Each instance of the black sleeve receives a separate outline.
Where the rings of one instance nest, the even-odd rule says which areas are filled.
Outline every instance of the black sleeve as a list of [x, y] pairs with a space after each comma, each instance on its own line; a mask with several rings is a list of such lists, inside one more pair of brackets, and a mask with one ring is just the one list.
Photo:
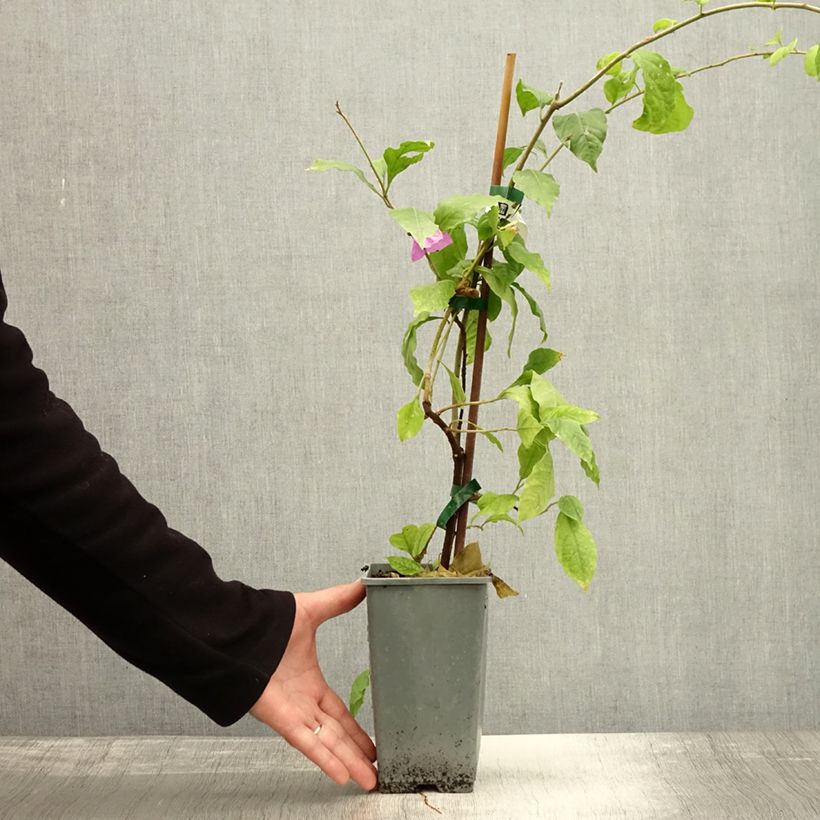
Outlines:
[[209, 554], [197, 543], [171, 528], [158, 508], [144, 499], [69, 406], [50, 391], [46, 374], [32, 364], [32, 352], [22, 332], [4, 321], [7, 299], [0, 275], [0, 556], [88, 627], [123, 658], [164, 683], [224, 727], [236, 722], [254, 705], [280, 661], [289, 640], [295, 616], [295, 599], [292, 592], [252, 588], [238, 581], [224, 581], [215, 574]]

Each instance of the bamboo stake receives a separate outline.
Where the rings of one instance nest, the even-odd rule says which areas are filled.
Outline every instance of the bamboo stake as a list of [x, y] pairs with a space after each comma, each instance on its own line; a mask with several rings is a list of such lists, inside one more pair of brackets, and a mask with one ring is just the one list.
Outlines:
[[[516, 53], [507, 53], [491, 179], [491, 185], [501, 185], [503, 158], [506, 140]], [[470, 402], [479, 402], [480, 396], [483, 367], [487, 317], [486, 309], [478, 312], [476, 331], [475, 353], [471, 381]], [[454, 554], [456, 558], [464, 549], [469, 508], [468, 501], [458, 511]], [[461, 478], [461, 486], [471, 481], [474, 461], [475, 442], [477, 435], [467, 435]], [[468, 413], [468, 430], [477, 427], [479, 404], [471, 404]], [[493, 267], [493, 251], [491, 247], [483, 259], [483, 266]], [[489, 289], [487, 282], [482, 280], [480, 290], [480, 298], [488, 299]]]

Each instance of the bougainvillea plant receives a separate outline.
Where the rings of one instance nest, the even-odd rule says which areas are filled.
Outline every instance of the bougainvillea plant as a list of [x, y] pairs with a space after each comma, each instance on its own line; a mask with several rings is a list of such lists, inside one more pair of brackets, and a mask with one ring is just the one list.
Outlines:
[[[562, 361], [562, 353], [546, 345], [548, 334], [542, 299], [551, 287], [550, 272], [541, 255], [526, 245], [527, 231], [521, 212], [549, 217], [560, 194], [559, 182], [548, 169], [561, 152], [579, 159], [595, 171], [607, 137], [608, 118], [621, 108], [635, 107], [634, 129], [656, 136], [688, 129], [695, 114], [685, 97], [683, 80], [743, 60], [765, 61], [770, 67], [800, 57], [807, 77], [820, 81], [820, 44], [799, 50], [797, 37], [785, 41], [781, 30], [763, 44], [694, 68], [675, 68], [651, 45], [691, 25], [699, 25], [718, 15], [749, 10], [797, 10], [820, 15], [820, 7], [807, 3], [760, 0], [710, 7], [710, 0], [683, 0], [694, 8], [686, 19], [659, 18], [649, 34], [630, 46], [601, 56], [592, 77], [570, 93], [542, 90], [519, 79], [514, 92], [522, 116], [535, 115], [535, 130], [527, 145], [504, 148], [502, 171], [515, 164], [507, 184], [492, 186], [489, 193], [450, 196], [440, 200], [432, 211], [393, 205], [391, 187], [398, 176], [425, 157], [435, 144], [425, 140], [404, 141], [373, 159], [337, 102], [336, 107], [367, 160], [367, 169], [337, 160], [315, 160], [308, 171], [335, 169], [352, 172], [389, 210], [390, 216], [413, 241], [408, 249], [411, 265], [425, 259], [433, 279], [410, 288], [412, 315], [401, 339], [401, 355], [412, 385], [409, 401], [397, 411], [397, 433], [402, 442], [417, 435], [428, 420], [446, 439], [453, 462], [453, 483], [437, 521], [406, 525], [388, 539], [400, 553], [386, 558], [397, 576], [490, 575], [500, 597], [518, 594], [483, 563], [477, 541], [467, 543], [468, 529], [483, 531], [488, 524], [505, 523], [518, 528], [555, 510], [552, 538], [557, 557], [566, 574], [586, 590], [596, 570], [597, 550], [578, 497], [557, 494], [551, 448], [562, 445], [571, 452], [590, 481], [598, 486], [600, 477], [589, 429], [599, 414], [565, 397], [546, 374]], [[497, 395], [482, 399], [480, 391], [484, 358], [493, 343], [489, 326], [505, 311], [511, 318], [505, 353], [509, 356], [521, 308], [531, 314], [540, 339], [521, 366], [510, 368], [510, 384]], [[512, 435], [517, 448], [516, 476], [509, 488], [484, 489], [473, 476], [473, 454], [477, 437], [504, 452], [500, 434]], [[479, 406], [506, 402], [511, 409], [509, 424], [502, 427], [481, 427], [477, 422]], [[440, 554], [423, 564], [438, 529], [444, 530]], [[550, 123], [556, 143], [548, 147], [540, 137]], [[366, 681], [360, 676], [354, 705], [358, 708]], [[587, 108], [580, 100], [595, 93], [599, 98]], [[430, 336], [419, 358], [419, 335]]]

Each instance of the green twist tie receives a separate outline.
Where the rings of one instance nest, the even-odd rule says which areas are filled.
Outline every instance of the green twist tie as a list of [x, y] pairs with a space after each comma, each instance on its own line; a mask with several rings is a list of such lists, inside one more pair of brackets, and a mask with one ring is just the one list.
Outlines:
[[484, 299], [459, 295], [455, 295], [450, 298], [448, 303], [450, 307], [458, 309], [473, 310], [487, 310], [488, 300]]
[[437, 526], [442, 529], [446, 528], [447, 523], [460, 507], [464, 505], [472, 496], [476, 492], [480, 489], [480, 485], [474, 477], [472, 480], [465, 485], [461, 486], [453, 484], [451, 490], [451, 499], [442, 511], [437, 520]]
[[490, 188], [489, 194], [501, 196], [518, 204], [522, 204], [524, 197], [523, 192], [511, 186], [491, 185]]

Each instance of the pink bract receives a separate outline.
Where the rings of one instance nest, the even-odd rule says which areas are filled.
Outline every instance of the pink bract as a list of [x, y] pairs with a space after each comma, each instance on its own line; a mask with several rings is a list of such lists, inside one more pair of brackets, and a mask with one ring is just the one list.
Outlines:
[[424, 249], [422, 249], [414, 238], [411, 250], [411, 261], [417, 261], [422, 258], [426, 252], [432, 252], [440, 250], [453, 243], [453, 239], [448, 233], [438, 229], [435, 233], [428, 237], [424, 241]]

